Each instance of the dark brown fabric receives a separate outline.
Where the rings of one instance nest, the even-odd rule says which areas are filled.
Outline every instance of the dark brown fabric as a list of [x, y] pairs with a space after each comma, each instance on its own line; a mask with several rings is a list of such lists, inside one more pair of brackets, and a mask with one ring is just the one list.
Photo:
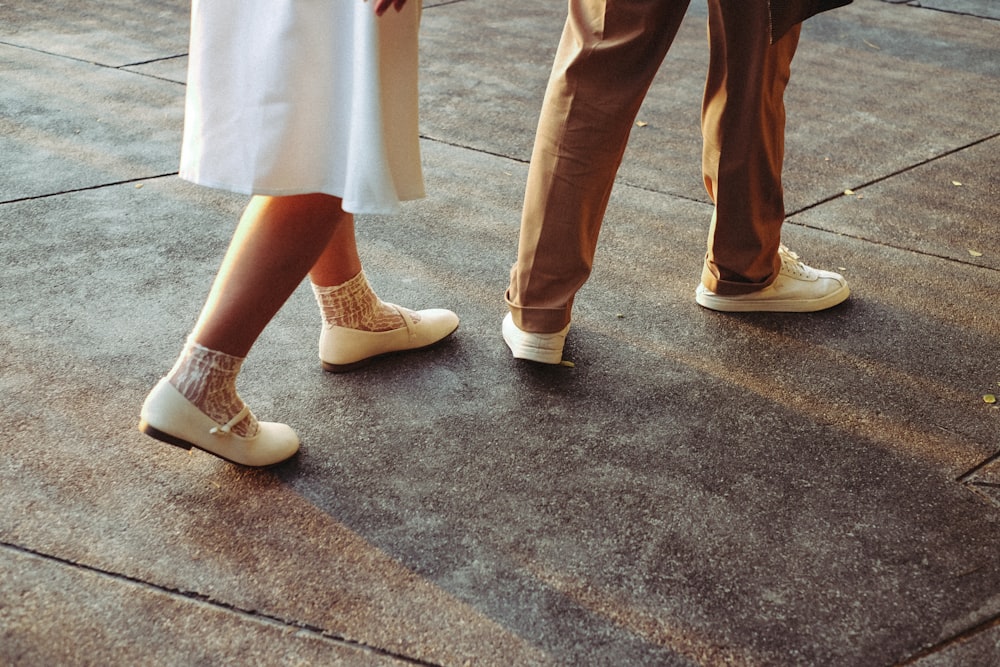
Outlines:
[[[574, 297], [590, 275], [606, 208], [636, 115], [685, 15], [687, 0], [569, 0], [569, 13], [544, 99], [526, 185], [518, 251], [506, 297], [515, 324], [525, 332], [548, 333], [560, 331], [570, 322]], [[773, 281], [781, 264], [777, 254], [784, 211], [781, 177], [785, 120], [783, 97], [800, 31], [794, 24], [775, 45], [770, 45], [768, 0], [708, 0], [710, 55], [703, 107], [703, 177], [716, 209], [706, 253], [702, 284], [716, 294], [740, 294], [760, 290]], [[664, 247], [674, 242], [669, 221], [662, 226]]]
[[768, 0], [770, 19], [770, 42], [774, 44], [779, 39], [793, 26], [818, 13], [849, 4], [853, 0]]

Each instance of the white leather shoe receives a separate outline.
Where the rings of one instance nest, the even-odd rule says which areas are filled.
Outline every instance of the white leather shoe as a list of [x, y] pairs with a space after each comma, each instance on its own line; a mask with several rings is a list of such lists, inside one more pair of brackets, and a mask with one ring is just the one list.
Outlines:
[[417, 311], [419, 321], [415, 322], [407, 309], [389, 303], [400, 314], [405, 326], [384, 332], [369, 332], [344, 327], [323, 325], [319, 342], [319, 356], [324, 369], [330, 372], [345, 372], [361, 366], [376, 357], [397, 352], [422, 348], [435, 344], [452, 334], [459, 327], [459, 318], [455, 313], [444, 309], [432, 309]]
[[226, 424], [218, 424], [195, 406], [164, 378], [154, 387], [143, 404], [139, 426], [140, 431], [156, 439], [188, 450], [195, 447], [228, 461], [242, 465], [255, 467], [271, 465], [287, 459], [294, 455], [299, 447], [299, 438], [289, 426], [280, 423], [260, 422], [258, 433], [252, 437], [243, 437], [231, 432], [231, 428], [245, 418], [249, 411], [246, 407]]
[[504, 340], [510, 349], [514, 358], [528, 360], [545, 364], [561, 364], [564, 344], [570, 327], [569, 324], [559, 332], [551, 333], [533, 333], [520, 330], [513, 321], [512, 315], [508, 313], [504, 318], [502, 324], [502, 332]]
[[850, 291], [844, 276], [834, 272], [815, 269], [802, 263], [797, 255], [782, 245], [779, 249], [781, 264], [780, 273], [773, 283], [765, 288], [751, 293], [736, 295], [719, 295], [699, 284], [696, 290], [696, 302], [705, 308], [726, 312], [814, 312], [838, 305], [849, 297]]

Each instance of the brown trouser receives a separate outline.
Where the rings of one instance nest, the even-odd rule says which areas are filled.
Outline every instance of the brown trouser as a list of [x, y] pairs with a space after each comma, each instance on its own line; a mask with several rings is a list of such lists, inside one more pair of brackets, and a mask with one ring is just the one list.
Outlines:
[[[569, 13], [544, 100], [528, 176], [517, 258], [506, 297], [515, 322], [523, 330], [543, 333], [561, 330], [569, 323], [574, 296], [590, 275], [598, 236], [612, 187], [639, 107], [678, 30], [690, 0], [569, 0]], [[708, 0], [710, 60], [702, 111], [704, 181], [715, 206], [702, 280], [706, 287], [720, 294], [739, 294], [761, 289], [775, 280], [780, 263], [777, 255], [784, 212], [781, 178], [785, 124], [783, 96], [800, 31], [797, 25], [772, 46], [769, 41], [767, 0]]]

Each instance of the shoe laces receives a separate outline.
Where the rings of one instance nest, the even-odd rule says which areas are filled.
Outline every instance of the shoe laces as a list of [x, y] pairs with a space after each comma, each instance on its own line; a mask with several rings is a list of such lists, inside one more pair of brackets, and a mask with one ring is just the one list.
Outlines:
[[797, 278], [804, 279], [811, 279], [816, 277], [816, 272], [801, 261], [798, 255], [783, 244], [779, 245], [778, 253], [781, 260], [781, 273]]

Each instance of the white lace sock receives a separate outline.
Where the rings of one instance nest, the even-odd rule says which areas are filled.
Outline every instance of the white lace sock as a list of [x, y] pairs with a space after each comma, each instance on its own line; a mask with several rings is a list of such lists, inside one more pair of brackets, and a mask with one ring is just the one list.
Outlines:
[[[328, 326], [336, 326], [370, 332], [382, 332], [404, 327], [405, 322], [395, 307], [380, 300], [369, 285], [362, 270], [354, 277], [340, 285], [329, 287], [322, 287], [313, 283], [312, 286], [324, 320]], [[415, 323], [421, 318], [418, 313], [404, 308]]]
[[[203, 347], [189, 338], [180, 356], [167, 377], [168, 381], [186, 398], [217, 423], [226, 424], [246, 406], [237, 393], [235, 383], [244, 359]], [[232, 432], [243, 437], [253, 437], [259, 430], [258, 420], [249, 411], [247, 416], [232, 427]]]

